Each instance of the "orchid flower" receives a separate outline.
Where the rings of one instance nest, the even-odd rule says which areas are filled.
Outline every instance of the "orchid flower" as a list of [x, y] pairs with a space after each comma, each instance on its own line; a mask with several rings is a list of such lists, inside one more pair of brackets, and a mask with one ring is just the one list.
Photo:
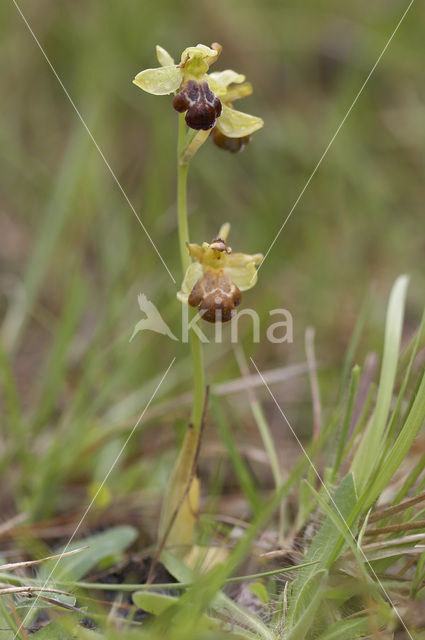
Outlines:
[[181, 289], [177, 296], [179, 300], [193, 307], [199, 307], [202, 318], [210, 322], [220, 321], [225, 322], [231, 319], [242, 298], [242, 291], [246, 291], [254, 286], [257, 280], [256, 265], [262, 261], [263, 256], [259, 254], [232, 253], [232, 248], [225, 243], [231, 226], [226, 222], [221, 228], [217, 237], [210, 244], [205, 242], [201, 245], [191, 243], [187, 244], [190, 255], [194, 260], [188, 268], [184, 277]]
[[221, 72], [216, 72], [209, 74], [208, 79], [210, 86], [222, 103], [222, 113], [214, 128], [212, 136], [214, 142], [217, 146], [234, 153], [242, 150], [249, 141], [251, 134], [261, 128], [264, 123], [262, 119], [258, 117], [238, 111], [233, 108], [233, 101], [248, 96], [252, 94], [253, 90], [252, 86], [249, 82], [245, 82], [245, 75], [237, 73], [231, 70], [226, 70]]
[[[231, 70], [208, 74], [209, 66], [215, 62], [221, 51], [221, 45], [213, 43], [211, 48], [201, 44], [186, 48], [181, 55], [180, 63], [176, 64], [170, 54], [160, 46], [156, 46], [156, 54], [161, 67], [142, 71], [132, 81], [146, 92], [156, 95], [165, 95], [174, 93], [173, 106], [177, 111], [186, 113], [185, 119], [188, 126], [196, 130], [202, 129], [207, 131], [215, 127], [227, 138], [245, 138], [263, 126], [263, 119], [235, 110], [232, 105], [232, 101], [252, 92], [251, 84], [244, 83], [245, 77]], [[233, 87], [237, 83], [240, 87]]]

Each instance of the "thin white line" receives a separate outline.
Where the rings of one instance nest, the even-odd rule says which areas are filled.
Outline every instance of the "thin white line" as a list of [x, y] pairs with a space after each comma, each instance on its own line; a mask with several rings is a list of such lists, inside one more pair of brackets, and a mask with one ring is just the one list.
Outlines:
[[135, 209], [102, 151], [77, 107], [63, 83], [46, 53], [43, 48], [16, 1], [12, 1], [21, 17], [27, 27], [45, 59], [68, 99], [82, 124], [92, 141], [114, 180], [132, 211], [161, 261], [175, 285], [176, 281], [171, 273], [166, 263], [138, 214]]
[[[320, 482], [333, 505], [337, 511], [347, 530], [353, 539], [353, 540], [357, 545], [355, 537], [347, 523], [339, 508], [321, 477], [310, 457], [296, 434], [284, 412], [280, 406], [252, 357], [249, 357], [258, 374], [261, 378], [266, 388], [297, 442], [302, 451]], [[362, 548], [358, 547], [360, 552], [374, 577], [388, 601], [391, 605], [410, 639], [414, 640], [397, 609], [366, 556]]]
[[[156, 394], [175, 361], [177, 357], [174, 357], [157, 385], [143, 411], [131, 431], [113, 462], [91, 501], [84, 512], [74, 531], [63, 550], [59, 556], [50, 573], [41, 588], [43, 591], [51, 579], [61, 559], [68, 549], [74, 538], [78, 532], [83, 522], [96, 500], [98, 496], [116, 465], [123, 452], [144, 416]], [[41, 595], [37, 595], [35, 599], [21, 623], [13, 639], [16, 640], [17, 636], [24, 625], [30, 614], [36, 605]]]
[[355, 98], [337, 129], [331, 139], [296, 200], [279, 230], [264, 256], [263, 260], [258, 267], [257, 272], [259, 271], [268, 255], [276, 242], [285, 226], [317, 171], [347, 119], [374, 72], [398, 30], [415, 0], [411, 0], [386, 44], [362, 85]]

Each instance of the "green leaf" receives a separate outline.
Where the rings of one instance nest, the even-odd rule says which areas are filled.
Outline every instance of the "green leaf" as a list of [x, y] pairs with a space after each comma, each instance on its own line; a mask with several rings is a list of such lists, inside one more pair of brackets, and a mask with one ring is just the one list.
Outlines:
[[[188, 567], [184, 563], [181, 559], [165, 551], [161, 555], [161, 560], [169, 572], [179, 581], [191, 584], [192, 588], [179, 600], [183, 606], [190, 602], [194, 612], [197, 604], [201, 609], [205, 606], [203, 602], [204, 591], [213, 590], [216, 574], [220, 575], [221, 570], [223, 565], [217, 565], [206, 574], [199, 577]], [[212, 610], [219, 612], [227, 609], [231, 614], [236, 623], [241, 625], [257, 633], [259, 637], [268, 640], [272, 640], [273, 636], [272, 634], [259, 618], [240, 606], [218, 589], [208, 602], [209, 598], [206, 598], [207, 602]], [[195, 602], [197, 597], [199, 597], [199, 603]]]
[[137, 606], [145, 611], [154, 615], [159, 615], [172, 606], [176, 605], [178, 602], [178, 598], [172, 596], [146, 591], [141, 591], [133, 594], [132, 599]]
[[287, 640], [298, 640], [305, 637], [306, 633], [314, 621], [314, 617], [321, 602], [323, 585], [328, 572], [324, 569], [317, 570], [304, 581], [297, 595], [292, 617], [293, 621], [287, 636]]
[[369, 619], [365, 617], [356, 618], [351, 620], [344, 620], [338, 621], [333, 624], [323, 633], [316, 640], [353, 640], [358, 637], [370, 633]]
[[[65, 557], [60, 560], [52, 560], [45, 563], [40, 570], [40, 579], [45, 580], [51, 576], [53, 582], [57, 582], [69, 580], [74, 581], [78, 580], [86, 575], [102, 560], [113, 556], [125, 550], [136, 538], [138, 534], [135, 528], [128, 526], [117, 526], [106, 531], [74, 542], [65, 549], [67, 551], [87, 545], [88, 548], [83, 550], [74, 556]], [[61, 549], [56, 552], [60, 553]], [[52, 576], [49, 575], [53, 572]]]
[[[335, 546], [341, 535], [340, 531], [336, 527], [334, 521], [328, 514], [318, 532], [315, 536], [305, 557], [306, 562], [319, 560], [322, 566], [326, 568], [330, 568], [333, 556]], [[332, 501], [328, 508], [335, 514], [339, 521], [347, 519], [357, 502], [357, 495], [354, 481], [354, 477], [352, 473], [348, 473], [343, 479], [336, 490]], [[315, 567], [303, 570], [312, 573], [315, 571]], [[301, 572], [297, 579], [302, 580]], [[352, 532], [356, 534], [356, 526]]]
[[248, 587], [251, 592], [252, 593], [260, 599], [263, 603], [267, 605], [269, 602], [269, 596], [266, 588], [264, 584], [260, 582], [254, 582], [256, 583], [251, 583]]
[[[335, 559], [334, 556], [335, 548], [340, 540], [341, 532], [335, 525], [334, 519], [327, 514], [318, 532], [314, 537], [305, 558], [306, 562], [318, 561], [319, 565], [307, 567], [300, 570], [297, 577], [292, 586], [288, 610], [287, 620], [288, 628], [291, 632], [296, 629], [308, 627], [308, 619], [312, 624], [312, 607], [317, 605], [315, 595], [314, 600], [310, 605], [312, 585], [323, 582], [324, 576], [323, 572], [330, 568]], [[357, 499], [353, 475], [349, 473], [344, 478], [338, 487], [333, 498], [333, 503], [329, 505], [329, 509], [339, 521], [347, 518], [355, 506]], [[293, 638], [298, 637], [294, 634]]]
[[77, 637], [68, 629], [63, 627], [60, 623], [56, 621], [52, 621], [34, 634], [33, 637], [37, 640], [72, 640]]
[[66, 615], [52, 621], [34, 634], [30, 636], [36, 640], [103, 640], [104, 636], [93, 630], [82, 627], [73, 615]]
[[177, 580], [182, 583], [192, 583], [196, 577], [193, 570], [185, 565], [182, 559], [165, 550], [161, 554], [161, 560], [164, 565], [169, 573]]
[[[153, 615], [158, 616], [165, 613], [173, 607], [175, 608], [176, 621], [179, 614], [183, 614], [183, 618], [188, 615], [188, 609], [178, 609], [179, 603], [179, 599], [172, 596], [146, 591], [141, 591], [133, 594], [133, 602], [139, 607], [145, 611]], [[222, 630], [225, 623], [221, 620], [213, 617], [204, 613], [199, 615], [198, 619], [195, 619], [189, 609], [191, 631], [212, 632], [216, 634]], [[233, 630], [237, 633], [225, 634], [230, 640], [255, 640], [255, 637], [247, 631], [233, 624]]]

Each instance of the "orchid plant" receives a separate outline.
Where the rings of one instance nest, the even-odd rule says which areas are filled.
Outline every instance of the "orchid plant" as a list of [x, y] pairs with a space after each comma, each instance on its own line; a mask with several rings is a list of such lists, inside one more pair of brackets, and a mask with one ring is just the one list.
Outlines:
[[[177, 178], [177, 200], [179, 241], [183, 280], [177, 299], [192, 307], [192, 315], [198, 313], [207, 322], [227, 322], [232, 318], [245, 290], [252, 288], [257, 280], [256, 266], [262, 261], [262, 254], [233, 253], [227, 242], [230, 226], [228, 222], [222, 225], [216, 238], [201, 245], [190, 243], [187, 213], [187, 177], [189, 164], [194, 155], [210, 136], [216, 146], [233, 153], [241, 151], [249, 141], [252, 134], [264, 126], [261, 118], [236, 110], [233, 105], [234, 101], [252, 94], [252, 88], [243, 75], [231, 70], [209, 73], [210, 66], [218, 60], [222, 47], [215, 42], [210, 47], [200, 44], [184, 49], [178, 65], [165, 49], [157, 45], [156, 52], [160, 67], [140, 71], [133, 81], [142, 90], [155, 95], [174, 95], [172, 106], [179, 114]], [[206, 400], [206, 390], [202, 346], [197, 333], [191, 329], [190, 334], [194, 398], [189, 426], [179, 455], [169, 481], [162, 508], [158, 536], [160, 549], [166, 544], [183, 555], [191, 543], [199, 499], [199, 483], [194, 469], [199, 448], [199, 440]]]

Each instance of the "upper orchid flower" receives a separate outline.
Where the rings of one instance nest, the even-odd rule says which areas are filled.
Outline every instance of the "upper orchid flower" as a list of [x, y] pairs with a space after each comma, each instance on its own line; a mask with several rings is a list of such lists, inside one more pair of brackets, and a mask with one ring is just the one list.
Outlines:
[[210, 89], [206, 76], [209, 67], [217, 58], [221, 49], [219, 45], [213, 43], [212, 48], [199, 44], [195, 47], [189, 47], [184, 50], [181, 56], [180, 64], [176, 65], [172, 57], [162, 47], [156, 46], [157, 57], [162, 67], [144, 70], [137, 75], [133, 82], [142, 89], [152, 94], [161, 95], [177, 92], [173, 101], [174, 108], [180, 112], [187, 112], [185, 117], [187, 125], [194, 129], [210, 130], [215, 124], [216, 119], [221, 113], [221, 102]]
[[[262, 119], [235, 110], [232, 106], [232, 100], [252, 93], [252, 88], [248, 83], [244, 83], [245, 77], [231, 70], [211, 74], [207, 73], [211, 64], [215, 62], [221, 50], [221, 46], [215, 43], [210, 47], [201, 44], [185, 49], [182, 54], [180, 62], [177, 66], [169, 53], [160, 46], [156, 47], [157, 58], [162, 67], [141, 71], [132, 82], [149, 93], [157, 95], [176, 94], [173, 100], [173, 107], [180, 112], [186, 112], [185, 120], [188, 126], [194, 129], [210, 130], [216, 125], [223, 135], [229, 138], [244, 138], [263, 126]], [[228, 86], [240, 83], [240, 87]]]
[[232, 249], [225, 243], [231, 226], [227, 223], [221, 227], [218, 237], [210, 244], [206, 242], [201, 245], [189, 243], [188, 248], [190, 255], [195, 261], [187, 269], [180, 292], [176, 295], [179, 300], [194, 307], [199, 307], [202, 318], [210, 322], [220, 321], [225, 322], [230, 320], [234, 314], [235, 307], [240, 304], [242, 297], [241, 292], [252, 288], [257, 280], [257, 274], [255, 266], [261, 262], [263, 257], [260, 253], [252, 255], [241, 253], [232, 254]]

